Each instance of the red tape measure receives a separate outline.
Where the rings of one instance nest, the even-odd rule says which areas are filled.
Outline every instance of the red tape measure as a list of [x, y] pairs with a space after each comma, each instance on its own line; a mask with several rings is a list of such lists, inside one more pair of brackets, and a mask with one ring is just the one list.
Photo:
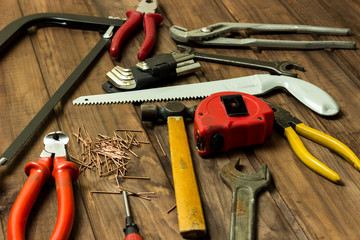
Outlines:
[[194, 131], [196, 146], [201, 156], [209, 154], [213, 152], [220, 152], [227, 151], [233, 148], [254, 145], [263, 143], [266, 137], [270, 135], [272, 131], [274, 119], [274, 113], [269, 105], [255, 96], [239, 92], [219, 92], [211, 95], [201, 102], [196, 109], [194, 120]]

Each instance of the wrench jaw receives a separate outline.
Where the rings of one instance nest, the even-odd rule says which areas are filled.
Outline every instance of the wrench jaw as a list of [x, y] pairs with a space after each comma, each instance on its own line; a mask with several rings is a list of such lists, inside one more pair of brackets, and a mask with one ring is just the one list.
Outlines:
[[256, 232], [255, 229], [256, 221], [255, 217], [256, 209], [256, 204], [255, 200], [258, 193], [270, 184], [271, 178], [270, 172], [265, 163], [257, 173], [251, 174], [241, 173], [236, 167], [240, 161], [235, 160], [226, 165], [221, 172], [221, 177], [225, 184], [233, 190], [232, 196], [231, 219], [230, 239], [255, 239]]
[[301, 65], [294, 62], [286, 61], [282, 61], [281, 63], [280, 61], [278, 68], [276, 69], [279, 69], [279, 73], [276, 73], [286, 76], [293, 77], [297, 77], [298, 75], [298, 73], [290, 71], [292, 69], [300, 71], [305, 72], [305, 70], [304, 66]]
[[179, 53], [186, 54], [193, 54], [194, 50], [194, 49], [188, 46], [184, 45], [177, 45], [177, 49], [181, 52]]
[[261, 70], [265, 70], [272, 74], [277, 75], [282, 75], [292, 77], [297, 77], [298, 74], [295, 72], [289, 70], [295, 69], [300, 71], [304, 71], [304, 67], [301, 65], [294, 62], [288, 61], [264, 61], [260, 60], [243, 58], [235, 56], [230, 56], [218, 54], [213, 54], [204, 52], [200, 52], [196, 50], [189, 46], [181, 45], [177, 45], [177, 49], [181, 52], [178, 54], [185, 54], [192, 55], [195, 60], [197, 60], [232, 65], [236, 66], [252, 68]]
[[265, 163], [258, 172], [250, 174], [244, 173], [238, 170], [239, 163], [239, 159], [236, 159], [227, 164], [221, 171], [221, 177], [224, 182], [230, 189], [234, 190], [240, 183], [243, 184], [251, 184], [255, 189], [259, 189], [267, 187], [270, 183], [271, 179], [270, 171]]

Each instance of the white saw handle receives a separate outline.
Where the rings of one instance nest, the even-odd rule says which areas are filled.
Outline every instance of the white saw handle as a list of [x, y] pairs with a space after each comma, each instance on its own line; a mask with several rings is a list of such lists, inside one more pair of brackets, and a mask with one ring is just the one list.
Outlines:
[[335, 115], [339, 112], [340, 108], [334, 99], [326, 92], [320, 88], [315, 85], [300, 79], [284, 76], [277, 76], [269, 77], [265, 75], [255, 75], [259, 76], [260, 86], [261, 84], [261, 89], [264, 93], [272, 90], [275, 88], [281, 88], [285, 89], [296, 98], [301, 102], [312, 110], [322, 115], [327, 116], [331, 116]]

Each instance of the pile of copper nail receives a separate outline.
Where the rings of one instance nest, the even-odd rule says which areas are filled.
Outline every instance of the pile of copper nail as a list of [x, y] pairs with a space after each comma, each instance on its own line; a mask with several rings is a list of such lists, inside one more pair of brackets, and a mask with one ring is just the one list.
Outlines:
[[131, 149], [134, 147], [139, 147], [144, 143], [148, 144], [148, 141], [138, 141], [136, 138], [136, 133], [141, 132], [140, 130], [123, 130], [119, 129], [114, 131], [113, 136], [106, 136], [99, 133], [93, 141], [88, 132], [83, 128], [79, 127], [77, 132], [72, 134], [76, 137], [76, 141], [81, 145], [81, 156], [77, 158], [70, 155], [72, 161], [79, 165], [80, 171], [87, 169], [91, 169], [97, 171], [100, 177], [112, 175], [123, 177], [126, 175], [128, 165], [134, 157], [138, 158], [138, 155]]

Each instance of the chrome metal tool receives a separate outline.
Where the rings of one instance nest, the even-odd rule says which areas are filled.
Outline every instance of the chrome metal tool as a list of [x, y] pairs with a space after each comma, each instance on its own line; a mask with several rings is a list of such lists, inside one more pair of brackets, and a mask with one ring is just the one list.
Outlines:
[[251, 68], [268, 71], [270, 73], [276, 75], [281, 75], [293, 77], [297, 77], [298, 74], [289, 70], [293, 69], [299, 70], [304, 72], [304, 67], [301, 65], [294, 62], [288, 61], [266, 61], [255, 59], [242, 58], [237, 56], [232, 56], [202, 52], [196, 50], [188, 46], [178, 45], [177, 47], [181, 54], [186, 54], [193, 55], [195, 60], [199, 60], [224, 64]]
[[221, 170], [221, 177], [225, 184], [233, 191], [232, 198], [231, 219], [230, 240], [250, 240], [255, 239], [255, 224], [256, 202], [256, 196], [265, 188], [270, 184], [271, 178], [270, 172], [267, 166], [263, 165], [259, 172], [252, 174], [247, 174], [238, 170], [239, 164], [239, 160], [233, 160]]
[[343, 41], [304, 41], [282, 40], [248, 38], [242, 38], [221, 37], [224, 35], [237, 31], [246, 31], [247, 35], [254, 33], [295, 33], [308, 34], [331, 35], [350, 35], [351, 33], [350, 28], [336, 28], [316, 26], [301, 25], [279, 24], [246, 23], [219, 22], [202, 28], [189, 31], [185, 28], [175, 25], [170, 28], [170, 35], [175, 41], [183, 43], [193, 43], [206, 46], [239, 47], [257, 47], [267, 49], [348, 49], [355, 49], [356, 45], [355, 42]]
[[94, 104], [102, 104], [125, 103], [138, 102], [157, 101], [172, 100], [191, 99], [204, 98], [214, 93], [226, 91], [236, 91], [246, 93], [253, 95], [261, 95], [269, 92], [275, 89], [284, 89], [291, 94], [306, 106], [315, 112], [321, 115], [328, 116], [336, 115], [339, 111], [339, 107], [335, 100], [326, 92], [320, 88], [310, 83], [297, 78], [264, 74], [248, 76], [223, 80], [165, 87], [133, 91], [106, 94], [83, 96], [78, 98], [73, 101], [73, 105]]

